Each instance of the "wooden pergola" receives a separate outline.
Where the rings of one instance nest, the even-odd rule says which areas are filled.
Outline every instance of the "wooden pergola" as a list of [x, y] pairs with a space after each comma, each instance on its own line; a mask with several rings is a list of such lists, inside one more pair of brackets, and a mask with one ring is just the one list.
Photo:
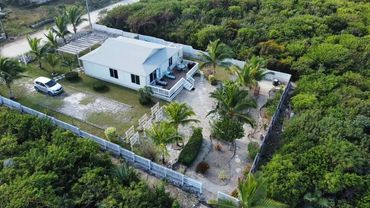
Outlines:
[[75, 40], [74, 40], [63, 46], [58, 48], [57, 51], [63, 55], [63, 53], [72, 54], [70, 55], [76, 56], [79, 64], [81, 67], [81, 64], [79, 60], [79, 57], [81, 53], [88, 50], [91, 51], [93, 46], [94, 47], [98, 44], [102, 44], [108, 37], [108, 36], [104, 34], [94, 33], [88, 33], [90, 34], [81, 37]]

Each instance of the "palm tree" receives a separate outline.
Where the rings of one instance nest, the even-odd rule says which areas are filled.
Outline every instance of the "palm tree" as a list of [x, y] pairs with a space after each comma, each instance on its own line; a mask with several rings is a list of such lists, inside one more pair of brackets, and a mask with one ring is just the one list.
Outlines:
[[179, 125], [186, 125], [192, 122], [199, 122], [199, 120], [191, 118], [189, 118], [195, 115], [195, 114], [191, 107], [184, 103], [173, 102], [166, 106], [165, 107], [165, 112], [168, 117], [169, 123], [173, 125], [178, 132]]
[[77, 26], [81, 24], [82, 22], [88, 20], [84, 18], [82, 18], [82, 12], [79, 7], [75, 6], [72, 6], [67, 9], [65, 13], [66, 18], [71, 25], [72, 23], [74, 33], [76, 34], [77, 32]]
[[267, 187], [266, 180], [259, 174], [254, 175], [252, 174], [248, 174], [247, 178], [239, 182], [238, 187], [238, 191], [239, 205], [229, 201], [223, 200], [218, 201], [215, 205], [220, 208], [284, 208], [289, 206], [282, 203], [268, 198], [267, 195]]
[[208, 113], [209, 114], [217, 113], [221, 116], [224, 116], [230, 119], [236, 119], [239, 121], [247, 123], [254, 127], [255, 123], [254, 119], [252, 117], [246, 110], [250, 108], [254, 108], [257, 107], [256, 101], [250, 98], [247, 90], [241, 89], [234, 83], [230, 81], [225, 81], [222, 86], [211, 93], [210, 97], [216, 99], [217, 103], [217, 107]]
[[216, 66], [219, 65], [226, 65], [226, 63], [221, 61], [225, 60], [224, 59], [232, 57], [233, 53], [231, 49], [227, 45], [223, 43], [218, 39], [210, 42], [207, 47], [206, 52], [208, 53], [201, 52], [200, 55], [201, 59], [205, 60], [204, 61], [200, 66], [202, 68], [206, 67], [211, 66], [213, 70], [213, 74], [215, 75], [216, 71]]
[[165, 158], [168, 154], [167, 145], [179, 140], [181, 138], [177, 133], [175, 127], [168, 122], [158, 122], [160, 123], [155, 123], [152, 127], [152, 128], [146, 130], [145, 132], [148, 137], [152, 139], [154, 144], [158, 147], [162, 154], [162, 161], [163, 165], [165, 162]]
[[47, 51], [47, 46], [45, 45], [41, 45], [41, 39], [37, 38], [32, 38], [29, 36], [27, 36], [27, 40], [29, 45], [31, 49], [30, 53], [34, 55], [38, 62], [39, 68], [42, 69], [42, 58], [46, 55]]
[[59, 46], [58, 43], [57, 39], [53, 32], [50, 29], [49, 32], [46, 34], [43, 35], [48, 39], [48, 43], [47, 43], [49, 47], [53, 49], [55, 51], [58, 47]]
[[14, 99], [15, 97], [12, 90], [11, 85], [13, 82], [15, 80], [23, 76], [19, 75], [24, 71], [23, 66], [22, 68], [16, 60], [15, 60], [3, 57], [0, 57], [0, 79], [3, 84], [5, 84], [8, 89], [9, 93], [9, 97], [10, 99]]
[[239, 86], [244, 86], [250, 88], [257, 87], [258, 85], [258, 81], [261, 81], [265, 76], [269, 74], [273, 74], [273, 72], [268, 72], [268, 71], [264, 69], [265, 65], [265, 62], [263, 58], [255, 56], [254, 56], [241, 68], [240, 66], [234, 65], [230, 67], [230, 71], [235, 74], [237, 78], [236, 81], [237, 82]]
[[54, 54], [49, 54], [46, 56], [46, 60], [51, 68], [52, 74], [53, 75], [57, 74], [56, 73], [56, 70], [55, 70], [57, 66], [60, 62], [60, 59]]
[[62, 38], [65, 44], [67, 43], [65, 36], [69, 34], [70, 33], [67, 28], [67, 21], [65, 17], [63, 16], [59, 16], [55, 18], [55, 27], [53, 27], [51, 28], [52, 32], [56, 34], [57, 37]]
[[71, 71], [72, 71], [76, 64], [75, 63], [75, 58], [73, 57], [67, 56], [66, 58], [65, 56], [62, 62], [62, 66], [66, 67], [67, 68]]

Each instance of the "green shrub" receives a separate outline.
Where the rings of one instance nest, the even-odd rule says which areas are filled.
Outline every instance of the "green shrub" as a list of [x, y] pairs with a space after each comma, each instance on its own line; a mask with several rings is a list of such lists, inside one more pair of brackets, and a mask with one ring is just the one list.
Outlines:
[[107, 140], [112, 141], [112, 142], [117, 140], [118, 137], [116, 128], [112, 127], [108, 127], [104, 132], [105, 136], [107, 139]]
[[97, 92], [104, 92], [109, 91], [109, 87], [104, 83], [100, 81], [97, 81], [93, 83], [92, 86], [93, 90]]
[[253, 160], [254, 160], [254, 159], [256, 156], [259, 150], [259, 144], [256, 142], [250, 142], [248, 145], [248, 154], [250, 159]]
[[139, 95], [139, 100], [140, 104], [144, 105], [148, 105], [152, 103], [153, 103], [152, 96], [152, 92], [150, 87], [146, 86], [146, 87], [139, 89], [138, 93]]
[[183, 149], [180, 154], [178, 159], [179, 163], [184, 164], [182, 165], [190, 166], [196, 158], [201, 148], [203, 139], [202, 130], [201, 128], [196, 128], [193, 133], [188, 142]]
[[65, 75], [65, 79], [68, 81], [72, 82], [79, 81], [80, 79], [78, 72], [73, 71], [71, 72], [67, 72]]
[[214, 86], [218, 84], [218, 82], [214, 75], [210, 75], [209, 74], [208, 79], [210, 83], [210, 84]]

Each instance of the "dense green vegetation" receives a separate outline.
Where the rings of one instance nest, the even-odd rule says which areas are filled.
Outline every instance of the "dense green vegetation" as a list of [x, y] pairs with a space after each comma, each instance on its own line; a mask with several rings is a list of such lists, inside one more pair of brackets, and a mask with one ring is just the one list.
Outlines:
[[203, 140], [202, 129], [200, 128], [195, 128], [193, 131], [193, 133], [189, 140], [180, 153], [178, 160], [178, 162], [187, 166], [191, 166], [193, 162], [196, 158], [201, 149]]
[[366, 0], [206, 0], [143, 0], [137, 4], [117, 8], [109, 13], [102, 23], [108, 26], [154, 36], [192, 45], [197, 48], [204, 50], [210, 41], [219, 39], [234, 50], [235, 58], [246, 60], [254, 56], [261, 56], [267, 60], [266, 65], [269, 69], [292, 73], [298, 85], [291, 102], [296, 116], [286, 124], [283, 136], [283, 145], [270, 162], [262, 169], [268, 185], [268, 194], [273, 198], [288, 204], [292, 207], [368, 207], [370, 202], [369, 146], [370, 122], [370, 100], [369, 96], [370, 86], [370, 3]]
[[134, 171], [126, 165], [113, 165], [108, 154], [101, 152], [98, 145], [89, 140], [77, 138], [72, 133], [55, 128], [49, 121], [38, 119], [32, 116], [19, 114], [18, 112], [0, 108], [0, 120], [5, 122], [0, 122], [0, 196], [1, 207], [144, 207], [171, 207], [173, 201], [162, 187], [150, 188], [146, 183], [139, 181]]

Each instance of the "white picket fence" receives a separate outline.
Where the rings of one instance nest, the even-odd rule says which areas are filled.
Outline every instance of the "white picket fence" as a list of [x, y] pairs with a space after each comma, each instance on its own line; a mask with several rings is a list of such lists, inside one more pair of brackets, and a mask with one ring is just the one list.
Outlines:
[[101, 148], [115, 155], [120, 156], [130, 163], [136, 167], [146, 171], [151, 174], [167, 181], [177, 186], [178, 186], [184, 190], [189, 191], [198, 195], [201, 195], [203, 191], [203, 185], [201, 182], [184, 175], [180, 173], [158, 164], [150, 160], [137, 155], [133, 152], [125, 149], [116, 144], [81, 130], [77, 127], [35, 110], [28, 107], [24, 106], [19, 103], [6, 98], [0, 96], [0, 105], [3, 105], [13, 109], [19, 110], [20, 112], [25, 113], [39, 117], [39, 118], [48, 119], [54, 124], [60, 128], [68, 130], [72, 132], [78, 136], [84, 138], [89, 139], [100, 145]]

